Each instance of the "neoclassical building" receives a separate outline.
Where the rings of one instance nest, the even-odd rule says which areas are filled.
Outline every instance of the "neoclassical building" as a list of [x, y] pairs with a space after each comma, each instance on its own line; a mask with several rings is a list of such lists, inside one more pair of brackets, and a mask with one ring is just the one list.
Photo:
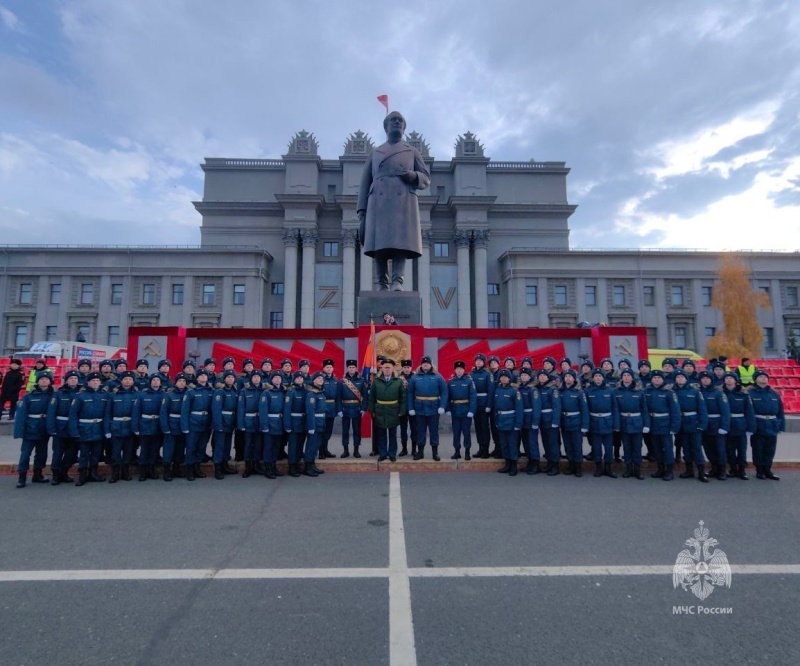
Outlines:
[[[205, 177], [203, 199], [193, 203], [201, 218], [199, 248], [4, 246], [0, 281], [1, 329], [4, 353], [16, 352], [42, 340], [74, 339], [80, 331], [90, 342], [125, 346], [128, 326], [158, 326], [276, 328], [348, 328], [355, 325], [358, 295], [372, 288], [372, 260], [360, 253], [357, 241], [356, 203], [362, 170], [373, 143], [361, 130], [350, 134], [338, 159], [322, 159], [313, 133], [297, 132], [281, 159], [206, 158], [201, 166]], [[405, 139], [420, 150], [431, 172], [431, 186], [419, 195], [424, 255], [413, 262], [411, 289], [421, 292], [423, 325], [440, 328], [573, 327], [583, 321], [647, 327], [650, 347], [687, 347], [702, 353], [722, 319], [710, 304], [720, 253], [684, 251], [593, 251], [569, 249], [569, 219], [576, 207], [567, 200], [567, 166], [562, 162], [514, 162], [490, 160], [478, 139], [468, 131], [456, 139], [452, 158], [436, 161], [422, 135], [412, 131]], [[756, 287], [769, 293], [773, 308], [758, 312], [766, 337], [763, 355], [779, 355], [791, 334], [800, 337], [800, 258], [797, 252], [745, 254]]]

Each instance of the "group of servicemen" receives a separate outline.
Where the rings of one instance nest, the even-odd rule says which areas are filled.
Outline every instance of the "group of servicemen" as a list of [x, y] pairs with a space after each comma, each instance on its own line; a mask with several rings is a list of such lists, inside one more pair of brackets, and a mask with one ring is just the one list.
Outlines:
[[[411, 359], [403, 359], [397, 372], [395, 360], [380, 357], [377, 376], [361, 377], [355, 360], [346, 361], [346, 374], [337, 379], [332, 358], [323, 360], [322, 371], [310, 373], [310, 362], [301, 360], [296, 372], [290, 359], [283, 359], [276, 370], [268, 357], [258, 367], [247, 358], [237, 373], [234, 358], [224, 358], [220, 373], [212, 357], [199, 367], [188, 359], [174, 376], [170, 361], [162, 360], [151, 375], [148, 361], [140, 358], [131, 372], [126, 361], [103, 361], [94, 373], [88, 360], [65, 374], [63, 386], [53, 391], [51, 372], [38, 372], [33, 390], [23, 397], [15, 418], [15, 437], [22, 439], [18, 487], [25, 487], [31, 457], [34, 453], [33, 482], [47, 482], [43, 474], [52, 437], [52, 486], [71, 481], [67, 471], [78, 462], [78, 484], [105, 480], [97, 470], [101, 460], [111, 464], [110, 482], [131, 479], [130, 467], [138, 462], [139, 480], [158, 479], [157, 462], [163, 463], [163, 479], [205, 477], [200, 463], [213, 459], [215, 479], [237, 471], [230, 465], [232, 451], [245, 463], [243, 475], [282, 476], [276, 462], [288, 458], [290, 476], [317, 476], [323, 473], [314, 461], [331, 457], [329, 443], [337, 417], [342, 420], [342, 458], [349, 458], [351, 432], [354, 457], [361, 458], [361, 417], [369, 411], [373, 424], [372, 452], [381, 461], [409, 455], [420, 461], [429, 442], [434, 461], [439, 458], [439, 420], [444, 413], [451, 416], [455, 459], [472, 459], [472, 424], [477, 440], [476, 458], [504, 458], [500, 472], [516, 475], [521, 451], [528, 459], [527, 474], [559, 475], [563, 447], [567, 474], [581, 476], [584, 458], [595, 462], [594, 476], [616, 477], [612, 465], [624, 451], [624, 477], [642, 479], [642, 457], [658, 464], [652, 477], [672, 480], [675, 461], [685, 460], [684, 477], [707, 481], [704, 452], [711, 464], [710, 474], [720, 480], [733, 476], [746, 480], [748, 436], [758, 478], [778, 479], [771, 471], [778, 435], [785, 427], [782, 402], [765, 371], [731, 372], [719, 361], [698, 374], [693, 362], [666, 359], [658, 371], [643, 359], [635, 373], [628, 360], [603, 359], [597, 368], [588, 358], [574, 371], [570, 359], [544, 358], [541, 369], [534, 370], [531, 357], [523, 358], [519, 369], [514, 359], [476, 354], [469, 373], [464, 361], [455, 361], [453, 375], [446, 381], [426, 355], [415, 371]], [[588, 439], [592, 453], [583, 457], [583, 437]], [[547, 464], [540, 467], [540, 443]]]

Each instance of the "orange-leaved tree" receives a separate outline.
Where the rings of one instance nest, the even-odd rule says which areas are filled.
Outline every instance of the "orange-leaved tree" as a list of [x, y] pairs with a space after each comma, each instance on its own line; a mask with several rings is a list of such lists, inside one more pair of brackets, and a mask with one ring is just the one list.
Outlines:
[[723, 329], [715, 334], [707, 343], [708, 356], [717, 356], [724, 355], [730, 358], [755, 357], [762, 346], [764, 335], [757, 317], [757, 308], [770, 309], [771, 305], [767, 294], [753, 289], [750, 282], [751, 271], [741, 258], [735, 255], [727, 255], [722, 260], [718, 273], [719, 279], [713, 290], [712, 305], [722, 313]]

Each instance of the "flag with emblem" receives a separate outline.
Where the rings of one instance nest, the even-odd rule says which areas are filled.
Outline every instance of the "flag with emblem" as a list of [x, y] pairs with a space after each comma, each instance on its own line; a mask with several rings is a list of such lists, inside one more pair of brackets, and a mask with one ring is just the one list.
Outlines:
[[374, 371], [377, 372], [377, 367], [375, 348], [375, 328], [374, 321], [371, 320], [370, 325], [370, 335], [363, 360], [362, 369], [362, 376], [365, 382], [368, 384], [370, 383], [370, 373]]

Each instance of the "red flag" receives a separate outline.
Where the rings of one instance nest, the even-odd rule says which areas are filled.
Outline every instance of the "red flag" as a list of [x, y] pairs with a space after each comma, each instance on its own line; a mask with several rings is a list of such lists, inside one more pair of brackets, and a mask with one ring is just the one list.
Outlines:
[[375, 340], [375, 328], [374, 323], [371, 319], [370, 328], [370, 337], [366, 348], [362, 366], [362, 375], [365, 381], [370, 381], [370, 374], [377, 371]]
[[386, 109], [387, 116], [389, 113], [389, 108], [388, 95], [386, 94], [382, 94], [378, 96], [377, 95], [377, 99]]

